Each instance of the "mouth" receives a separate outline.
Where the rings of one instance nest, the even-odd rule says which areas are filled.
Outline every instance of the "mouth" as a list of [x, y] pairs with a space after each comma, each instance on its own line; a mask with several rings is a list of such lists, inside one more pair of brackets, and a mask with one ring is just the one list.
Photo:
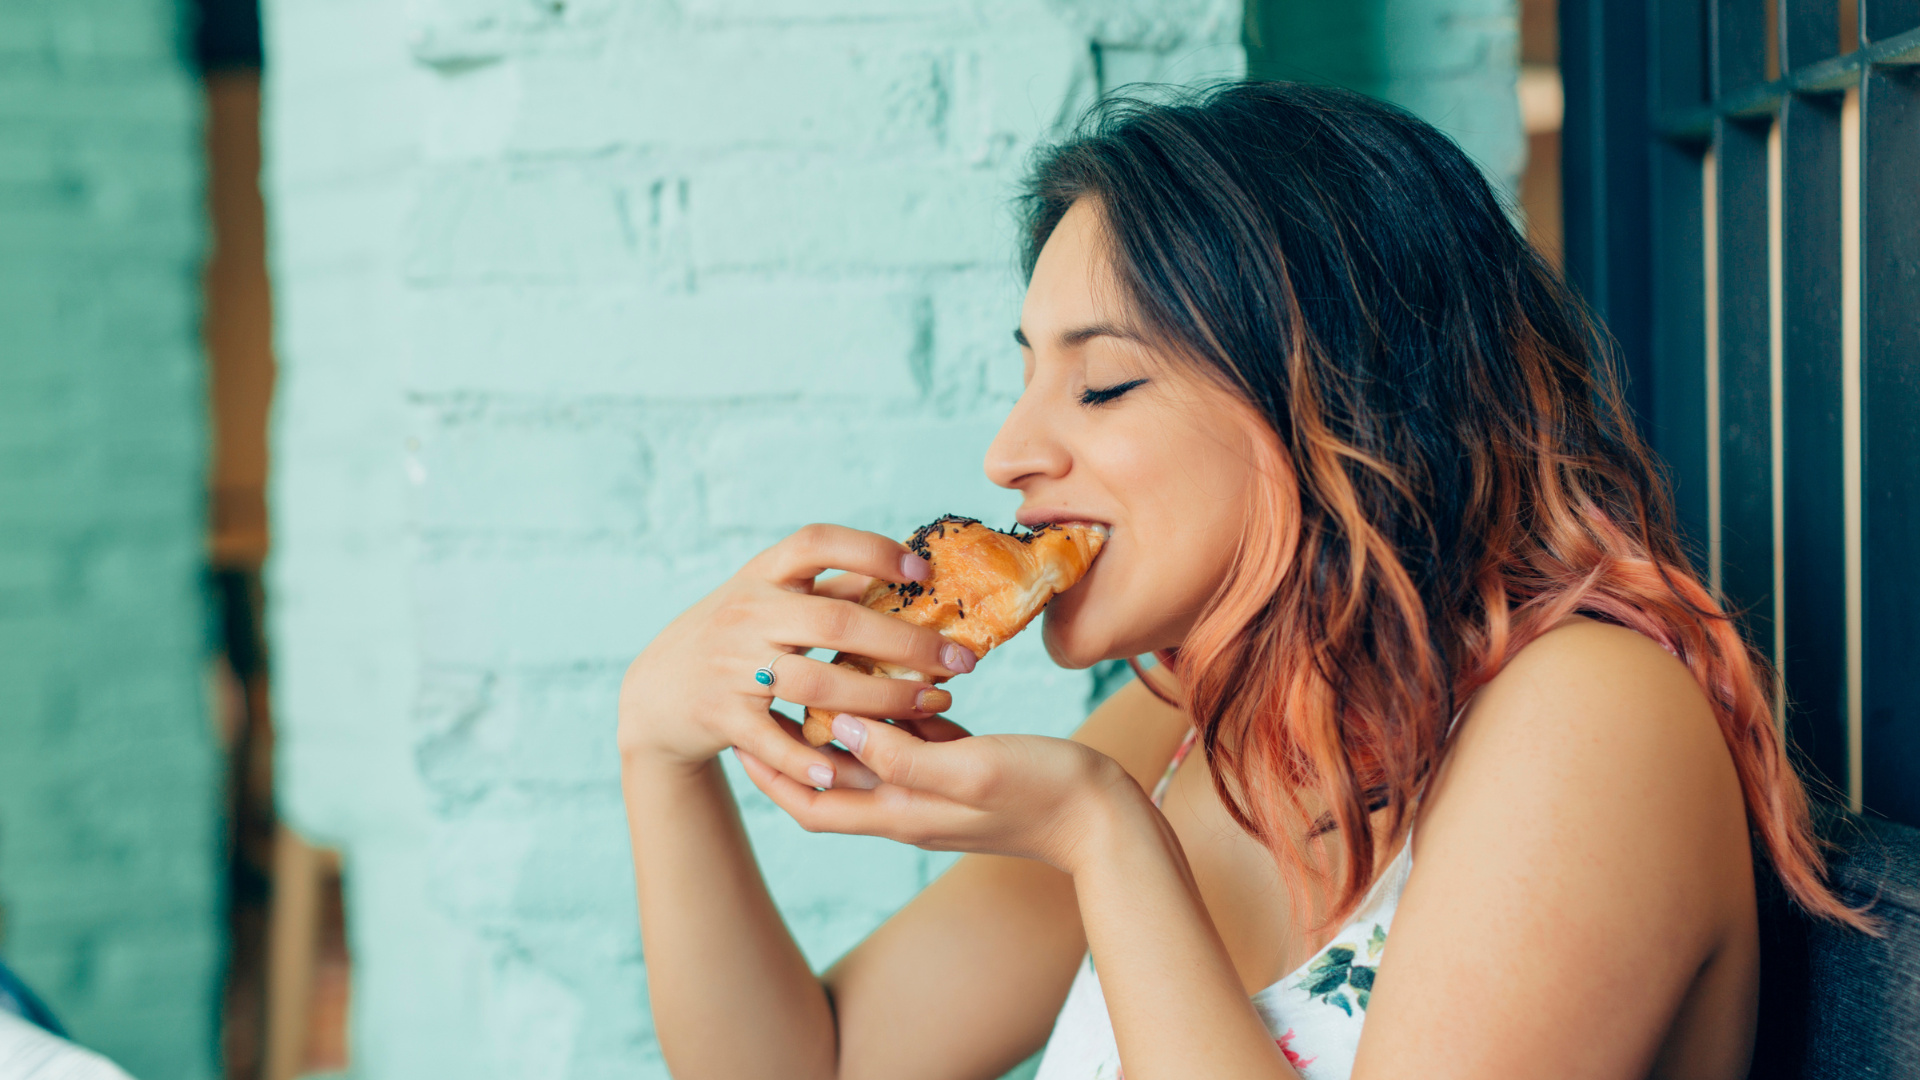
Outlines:
[[1016, 516], [1016, 522], [1030, 530], [1048, 525], [1088, 527], [1104, 538], [1111, 538], [1112, 528], [1109, 523], [1064, 510], [1021, 510]]

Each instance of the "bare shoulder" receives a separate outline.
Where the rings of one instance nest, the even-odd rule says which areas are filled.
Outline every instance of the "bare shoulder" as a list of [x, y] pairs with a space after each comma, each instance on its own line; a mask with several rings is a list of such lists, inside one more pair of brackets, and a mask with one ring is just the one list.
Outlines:
[[[1161, 701], [1136, 679], [1126, 684], [1093, 711], [1072, 738], [1115, 759], [1145, 790], [1153, 787], [1186, 732], [1189, 723], [1182, 711]], [[1171, 681], [1168, 672], [1154, 668], [1149, 677]]]
[[1464, 774], [1490, 770], [1541, 770], [1563, 782], [1585, 777], [1583, 783], [1554, 785], [1576, 799], [1580, 792], [1661, 799], [1660, 789], [1678, 784], [1738, 795], [1730, 754], [1705, 695], [1687, 668], [1653, 640], [1623, 627], [1578, 617], [1547, 633], [1520, 651], [1491, 683], [1481, 689], [1467, 709], [1445, 772]]
[[[1575, 619], [1526, 647], [1473, 700], [1420, 808], [1414, 835], [1413, 869], [1394, 919], [1354, 1077], [1533, 1075], [1596, 1077], [1648, 1076], [1679, 1015], [1694, 1004], [1705, 971], [1717, 971], [1711, 1036], [1726, 1062], [1695, 1076], [1738, 1076], [1751, 1033], [1754, 897], [1744, 803], [1733, 761], [1706, 697], [1685, 667], [1654, 642], [1628, 629]], [[1473, 1001], [1482, 1023], [1460, 1024], [1460, 1001]], [[1608, 1018], [1600, 1039], [1591, 1025], [1595, 1016]]]
[[1582, 618], [1571, 620], [1528, 645], [1473, 700], [1426, 801], [1416, 835], [1416, 859], [1429, 844], [1462, 851], [1485, 844], [1493, 835], [1552, 864], [1576, 858], [1590, 869], [1627, 867], [1658, 875], [1692, 915], [1729, 914], [1751, 885], [1744, 801], [1732, 757], [1706, 696], [1687, 668], [1657, 643], [1630, 629]]

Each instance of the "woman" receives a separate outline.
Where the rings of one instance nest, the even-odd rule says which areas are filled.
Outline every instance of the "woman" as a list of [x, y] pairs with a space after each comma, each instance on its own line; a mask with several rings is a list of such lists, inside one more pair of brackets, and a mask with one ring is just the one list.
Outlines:
[[[1099, 521], [1112, 536], [1090, 573], [1046, 612], [1047, 649], [1067, 668], [1153, 652], [1164, 664], [1099, 707], [1072, 740], [965, 735], [936, 715], [951, 699], [930, 685], [875, 679], [795, 655], [777, 669], [781, 699], [836, 710], [839, 750], [806, 747], [751, 675], [771, 657], [812, 647], [849, 650], [927, 671], [967, 672], [975, 659], [940, 637], [851, 604], [868, 578], [919, 580], [927, 566], [888, 537], [815, 525], [772, 547], [673, 624], [632, 665], [621, 698], [620, 738], [656, 1030], [676, 1077], [993, 1078], [1047, 1043], [1041, 1080], [1216, 1078], [1676, 1077], [1729, 1080], [1745, 1076], [1754, 1035], [1758, 967], [1753, 850], [1806, 910], [1861, 925], [1824, 887], [1803, 793], [1774, 733], [1769, 676], [1687, 566], [1654, 464], [1625, 415], [1595, 332], [1554, 274], [1520, 239], [1477, 169], [1443, 136], [1399, 111], [1335, 89], [1244, 83], [1175, 105], [1123, 103], [1037, 164], [1026, 199], [1028, 290], [1018, 332], [1027, 386], [987, 455], [989, 477], [1023, 494], [1020, 522]], [[810, 972], [760, 882], [715, 755], [732, 746], [759, 788], [810, 830], [870, 834], [968, 855], [824, 975]]]

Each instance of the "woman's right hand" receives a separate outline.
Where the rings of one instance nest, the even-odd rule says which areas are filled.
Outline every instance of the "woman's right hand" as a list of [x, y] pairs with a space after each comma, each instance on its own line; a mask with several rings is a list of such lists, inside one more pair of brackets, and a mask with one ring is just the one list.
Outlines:
[[[867, 771], [846, 753], [805, 745], [796, 725], [771, 711], [772, 698], [864, 717], [924, 722], [913, 725], [924, 737], [939, 740], [937, 713], [951, 705], [951, 695], [922, 681], [875, 677], [796, 654], [814, 648], [848, 651], [924, 672], [962, 673], [973, 670], [975, 656], [935, 632], [865, 608], [856, 601], [869, 580], [920, 581], [931, 575], [927, 562], [890, 537], [818, 523], [804, 527], [755, 557], [730, 579], [667, 626], [629, 666], [620, 692], [618, 742], [624, 760], [639, 757], [692, 771], [732, 745], [805, 785], [824, 788]], [[778, 658], [774, 687], [760, 686], [753, 673]], [[848, 573], [817, 582], [830, 569]]]

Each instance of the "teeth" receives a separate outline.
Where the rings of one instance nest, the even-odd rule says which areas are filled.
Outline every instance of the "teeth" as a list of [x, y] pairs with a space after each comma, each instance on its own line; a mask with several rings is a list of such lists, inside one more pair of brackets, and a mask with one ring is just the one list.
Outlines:
[[[1078, 520], [1071, 520], [1050, 523], [1063, 528], [1084, 528], [1105, 539], [1111, 537], [1111, 527], [1103, 523]], [[1048, 527], [1045, 525], [1038, 525], [1031, 528], [1036, 529]]]

